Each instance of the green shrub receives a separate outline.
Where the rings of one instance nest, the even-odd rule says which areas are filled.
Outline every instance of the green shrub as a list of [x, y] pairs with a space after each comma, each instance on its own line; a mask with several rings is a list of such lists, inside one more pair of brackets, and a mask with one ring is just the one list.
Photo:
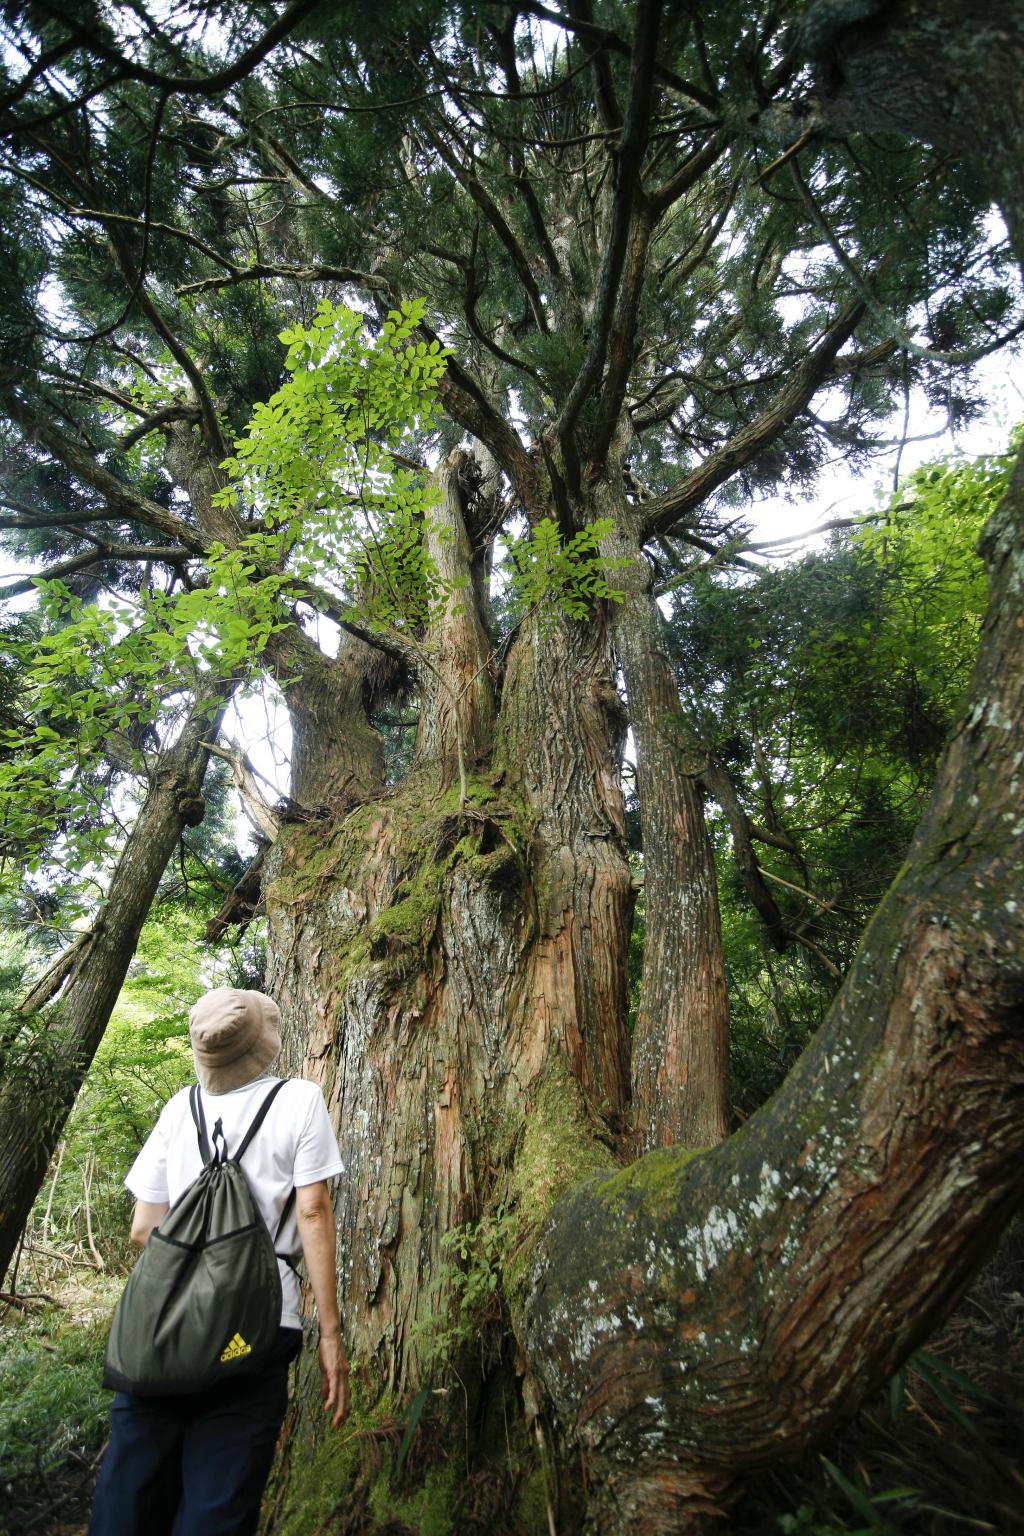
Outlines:
[[71, 1455], [89, 1460], [103, 1444], [109, 1417], [110, 1394], [100, 1386], [103, 1353], [109, 1324], [105, 1320], [86, 1324], [68, 1322], [52, 1333], [45, 1318], [0, 1329], [0, 1496], [4, 1502], [50, 1479]]

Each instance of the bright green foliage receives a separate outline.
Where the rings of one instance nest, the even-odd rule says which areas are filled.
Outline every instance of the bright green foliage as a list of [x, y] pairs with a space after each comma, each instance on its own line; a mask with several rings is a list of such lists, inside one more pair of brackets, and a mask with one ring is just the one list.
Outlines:
[[32, 643], [20, 646], [19, 722], [0, 731], [0, 799], [3, 805], [2, 851], [17, 858], [17, 869], [35, 870], [56, 860], [74, 870], [103, 865], [124, 834], [119, 817], [111, 814], [110, 796], [116, 764], [135, 776], [143, 771], [142, 743], [154, 744], [148, 730], [157, 719], [165, 732], [172, 727], [198, 671], [187, 647], [187, 632], [175, 634], [163, 619], [161, 597], [141, 602], [111, 600], [105, 605], [83, 602], [58, 582], [39, 583], [45, 631]]
[[[447, 1258], [434, 1268], [430, 1291], [435, 1312], [415, 1325], [414, 1334], [423, 1370], [428, 1373], [448, 1363], [480, 1337], [488, 1316], [493, 1320], [500, 1314], [500, 1284], [503, 1266], [516, 1231], [516, 1215], [499, 1204], [493, 1212], [485, 1214], [478, 1223], [468, 1223], [450, 1230], [441, 1241]], [[440, 1299], [446, 1300], [447, 1310], [436, 1311]]]
[[277, 596], [301, 597], [301, 588], [288, 589], [288, 577], [317, 582], [350, 602], [354, 614], [376, 627], [415, 627], [445, 595], [438, 574], [421, 546], [424, 526], [433, 498], [423, 473], [396, 464], [393, 454], [411, 430], [426, 431], [434, 417], [436, 385], [444, 370], [447, 348], [412, 339], [426, 307], [420, 298], [391, 312], [377, 337], [366, 336], [364, 315], [322, 299], [312, 326], [287, 328], [279, 337], [288, 347], [284, 365], [291, 376], [265, 404], [257, 404], [248, 428], [224, 466], [231, 481], [217, 499], [265, 531], [248, 535], [230, 555], [216, 550], [211, 575], [219, 590], [237, 593], [270, 570], [277, 572]]
[[610, 519], [597, 519], [564, 541], [553, 518], [544, 518], [522, 539], [511, 546], [512, 577], [511, 586], [516, 607], [521, 611], [543, 608], [550, 612], [555, 608], [571, 619], [583, 620], [589, 615], [595, 602], [602, 600], [621, 601], [623, 594], [609, 585], [608, 575], [626, 562], [598, 553], [601, 541], [611, 532], [614, 525]]
[[[206, 582], [174, 590], [155, 587], [85, 603], [60, 581], [38, 582], [44, 631], [14, 645], [20, 665], [17, 723], [0, 730], [0, 799], [4, 807], [2, 846], [18, 853], [19, 865], [33, 871], [56, 858], [75, 870], [106, 864], [122, 837], [119, 819], [110, 815], [111, 759], [134, 777], [145, 769], [141, 742], [167, 732], [206, 672], [238, 680], [251, 676], [271, 636], [290, 624], [289, 605], [309, 597], [308, 581], [371, 627], [413, 628], [448, 594], [424, 548], [423, 533], [432, 498], [425, 474], [396, 464], [393, 453], [413, 425], [421, 430], [431, 417], [445, 350], [410, 340], [424, 310], [421, 299], [391, 313], [377, 337], [367, 338], [363, 315], [324, 300], [311, 327], [283, 331], [289, 379], [265, 405], [259, 405], [225, 467], [231, 479], [217, 499], [236, 508], [251, 530], [232, 549], [216, 542], [208, 549]], [[147, 403], [163, 404], [162, 390], [151, 385]]]
[[884, 616], [873, 641], [872, 665], [880, 673], [913, 675], [926, 707], [942, 723], [950, 721], [958, 704], [987, 603], [987, 580], [977, 547], [982, 528], [1006, 490], [1016, 456], [1013, 452], [966, 461], [954, 461], [922, 467], [907, 480], [884, 518], [858, 529], [851, 543], [884, 575]]

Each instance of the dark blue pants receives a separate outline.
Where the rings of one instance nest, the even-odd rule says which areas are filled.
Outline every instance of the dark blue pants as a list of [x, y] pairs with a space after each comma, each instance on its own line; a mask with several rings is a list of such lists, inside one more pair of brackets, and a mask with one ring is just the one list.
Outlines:
[[202, 1394], [154, 1397], [117, 1393], [113, 1400], [110, 1438], [99, 1473], [88, 1536], [252, 1536], [257, 1527], [260, 1504], [287, 1404], [288, 1369], [301, 1347], [301, 1331], [282, 1328], [273, 1356], [258, 1373], [242, 1376]]

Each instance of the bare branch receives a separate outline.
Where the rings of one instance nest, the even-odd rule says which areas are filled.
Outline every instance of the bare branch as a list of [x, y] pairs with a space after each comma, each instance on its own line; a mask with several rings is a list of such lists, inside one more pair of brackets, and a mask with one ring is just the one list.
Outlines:
[[184, 550], [197, 555], [206, 554], [206, 541], [201, 531], [178, 514], [141, 495], [100, 465], [86, 448], [63, 434], [51, 419], [20, 405], [16, 398], [8, 402], [8, 413], [19, 421], [28, 438], [40, 443], [78, 478], [98, 491], [107, 503], [111, 518], [118, 516], [140, 522], [178, 541]]
[[261, 794], [256, 781], [255, 771], [247, 754], [238, 747], [225, 748], [212, 741], [206, 741], [201, 744], [209, 752], [229, 764], [245, 812], [255, 828], [272, 844], [276, 841], [280, 831], [281, 819]]
[[257, 263], [247, 267], [230, 269], [225, 276], [208, 278], [181, 285], [174, 290], [178, 296], [188, 296], [232, 286], [240, 283], [275, 278], [286, 278], [297, 282], [330, 281], [354, 285], [370, 291], [389, 292], [391, 286], [386, 278], [352, 268], [321, 265], [300, 267], [269, 263]]
[[216, 410], [201, 373], [194, 359], [169, 326], [147, 293], [142, 273], [135, 273], [122, 232], [112, 229], [110, 239], [117, 263], [126, 280], [132, 287], [134, 300], [163, 340], [191, 383], [202, 416], [203, 434], [207, 443], [219, 460], [228, 457], [228, 446], [221, 429]]
[[460, 162], [440, 133], [427, 129], [427, 136], [436, 153], [458, 183], [468, 191], [508, 253], [517, 276], [527, 297], [538, 329], [546, 334], [550, 331], [542, 297], [526, 253], [508, 222], [490, 193], [468, 163]]
[[81, 933], [67, 946], [32, 984], [28, 992], [18, 1003], [16, 1011], [19, 1015], [26, 1016], [38, 1011], [58, 993], [77, 962], [94, 939], [94, 932], [90, 929]]
[[126, 57], [104, 40], [96, 28], [76, 20], [73, 10], [62, 9], [60, 20], [78, 47], [114, 65], [114, 74], [98, 88], [104, 91], [119, 80], [130, 79], [153, 86], [168, 95], [213, 96], [223, 93], [249, 76], [256, 67], [318, 4], [320, 0], [294, 0], [256, 42], [242, 52], [232, 64], [219, 71], [203, 76], [165, 75]]
[[289, 577], [288, 590], [315, 610], [329, 617], [349, 634], [402, 664], [414, 672], [418, 669], [419, 651], [413, 642], [406, 639], [393, 629], [376, 631], [353, 616], [351, 605], [328, 591], [307, 580]]
[[118, 444], [119, 452], [126, 452], [149, 433], [177, 420], [198, 420], [200, 414], [197, 407], [186, 405], [171, 405], [155, 412], [136, 425]]

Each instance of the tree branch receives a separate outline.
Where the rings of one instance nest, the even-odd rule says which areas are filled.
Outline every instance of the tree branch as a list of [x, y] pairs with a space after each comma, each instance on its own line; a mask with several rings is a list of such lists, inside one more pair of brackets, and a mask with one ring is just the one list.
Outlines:
[[[629, 58], [632, 53], [631, 45], [612, 30], [595, 24], [579, 15], [567, 16], [533, 0], [508, 0], [519, 13], [533, 15], [595, 44], [600, 48]], [[655, 64], [655, 77], [711, 117], [717, 118], [720, 109], [717, 97], [688, 81], [663, 65]]]
[[[642, 280], [644, 259], [654, 226], [649, 216], [635, 220], [637, 208], [646, 208], [642, 184], [642, 163], [647, 146], [652, 100], [652, 86], [661, 9], [660, 0], [639, 0], [631, 60], [629, 106], [615, 154], [615, 180], [611, 221], [586, 356], [553, 430], [563, 453], [570, 462], [575, 458], [569, 442], [587, 397], [599, 383], [608, 352], [620, 285], [629, 255], [633, 289]], [[611, 391], [614, 396], [623, 361], [617, 350]], [[619, 348], [631, 342], [635, 320], [635, 312], [626, 336], [618, 338]], [[605, 423], [604, 436], [610, 436]]]
[[141, 273], [135, 273], [122, 233], [115, 229], [111, 231], [110, 240], [119, 268], [132, 289], [134, 300], [163, 340], [191, 383], [201, 415], [204, 439], [219, 461], [228, 456], [228, 446], [221, 429], [216, 410], [199, 369], [187, 348], [181, 343], [148, 295]]
[[60, 432], [51, 419], [42, 416], [16, 399], [8, 403], [9, 414], [19, 422], [29, 439], [39, 442], [78, 478], [98, 491], [107, 502], [111, 515], [141, 522], [178, 541], [184, 550], [197, 555], [205, 555], [206, 542], [201, 531], [178, 514], [139, 494], [99, 464], [89, 451]]
[[281, 819], [260, 793], [252, 764], [247, 754], [238, 747], [225, 748], [209, 740], [202, 743], [205, 749], [230, 765], [235, 783], [245, 812], [255, 828], [273, 845], [280, 832]]
[[418, 671], [419, 655], [417, 646], [393, 630], [376, 631], [353, 617], [351, 606], [333, 594], [307, 580], [288, 577], [288, 588], [299, 600], [307, 603], [318, 612], [322, 612], [355, 638], [397, 661], [413, 672]]
[[[525, 205], [544, 260], [550, 275], [559, 286], [563, 286], [565, 277], [549, 234], [540, 205], [527, 172], [521, 148], [516, 146], [511, 152], [510, 157], [515, 184]], [[490, 29], [496, 45], [510, 98], [519, 100], [523, 94], [516, 61], [514, 36], [516, 16], [513, 12], [506, 27]]]
[[188, 555], [180, 546], [166, 547], [145, 547], [126, 545], [102, 545], [97, 542], [97, 547], [49, 567], [33, 575], [18, 579], [0, 588], [0, 602], [34, 591], [38, 581], [58, 580], [77, 571], [111, 560], [138, 561], [158, 561], [168, 564], [177, 564], [188, 559]]
[[318, 4], [320, 0], [294, 0], [256, 42], [242, 52], [232, 64], [217, 72], [204, 76], [165, 75], [126, 57], [110, 44], [104, 42], [96, 28], [77, 21], [72, 12], [62, 8], [59, 19], [80, 48], [114, 65], [114, 75], [99, 87], [104, 91], [119, 80], [131, 79], [157, 88], [168, 95], [213, 96], [221, 94], [249, 76], [258, 65]]
[[804, 409], [828, 374], [839, 350], [853, 334], [864, 313], [864, 304], [859, 300], [845, 306], [817, 345], [794, 371], [789, 381], [766, 410], [731, 436], [724, 445], [662, 495], [642, 507], [642, 523], [645, 539], [668, 531], [678, 519], [699, 505], [715, 490], [768, 446]]
[[256, 263], [245, 268], [232, 268], [224, 277], [212, 277], [181, 285], [175, 289], [176, 296], [188, 296], [232, 286], [239, 283], [275, 278], [284, 278], [301, 283], [317, 281], [334, 281], [353, 285], [373, 292], [390, 292], [391, 285], [384, 277], [351, 268], [319, 264], [305, 267], [271, 263]]
[[549, 334], [549, 326], [542, 297], [525, 251], [495, 201], [471, 168], [458, 160], [440, 134], [428, 128], [426, 134], [436, 153], [458, 183], [465, 188], [481, 211], [509, 255], [514, 269], [526, 295], [538, 329], [545, 334]]
[[177, 420], [198, 420], [200, 414], [197, 407], [185, 405], [172, 405], [157, 411], [140, 422], [124, 437], [118, 443], [119, 452], [126, 452], [136, 443], [153, 431]]
[[[454, 357], [449, 357], [445, 371], [438, 384], [438, 398], [449, 416], [488, 448], [514, 488], [515, 492], [528, 514], [538, 512], [548, 504], [541, 472], [510, 423], [494, 409], [474, 380]], [[419, 331], [429, 343], [438, 339], [428, 326], [421, 324]]]

